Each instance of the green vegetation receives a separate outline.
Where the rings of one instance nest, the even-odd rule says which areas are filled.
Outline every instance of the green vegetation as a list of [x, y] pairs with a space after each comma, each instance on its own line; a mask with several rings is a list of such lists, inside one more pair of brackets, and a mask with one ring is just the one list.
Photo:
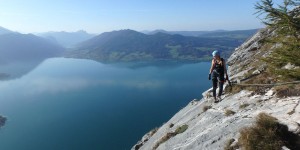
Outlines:
[[276, 93], [276, 96], [280, 98], [281, 98], [289, 96], [300, 96], [300, 84], [296, 84], [298, 85], [285, 85], [279, 86], [274, 88]]
[[167, 48], [171, 49], [169, 51], [172, 58], [178, 58], [179, 55], [178, 50], [179, 49], [181, 48], [181, 45], [173, 46], [166, 45], [166, 49]]
[[225, 93], [235, 94], [243, 90], [243, 87], [238, 85], [234, 85], [230, 86], [226, 86], [224, 90]]
[[175, 130], [175, 133], [176, 135], [184, 132], [188, 129], [188, 125], [183, 125], [179, 127]]
[[[264, 14], [265, 17], [261, 21], [267, 25], [266, 30], [261, 32], [267, 37], [258, 41], [259, 49], [252, 59], [257, 61], [244, 65], [240, 70], [244, 70], [247, 68], [253, 68], [246, 73], [243, 79], [248, 79], [243, 82], [246, 84], [269, 84], [300, 80], [300, 60], [299, 62], [300, 54], [300, 0], [286, 0], [279, 6], [273, 4], [273, 0], [262, 0], [255, 5], [258, 15]], [[236, 93], [242, 90], [248, 90], [253, 91], [257, 94], [264, 94], [266, 88], [271, 88], [274, 86], [246, 86], [234, 85], [233, 87], [227, 88], [224, 90], [232, 93]], [[300, 91], [299, 85], [293, 85], [294, 88], [289, 89], [288, 86], [275, 86], [277, 97], [293, 96], [297, 96]], [[259, 74], [253, 75], [253, 71], [260, 68], [261, 69]]]
[[[268, 63], [269, 67], [267, 71], [275, 75], [278, 80], [286, 81], [295, 80], [300, 80], [300, 67], [296, 68], [300, 65], [299, 57], [300, 59], [300, 7], [299, 9], [300, 4], [300, 0], [284, 0], [283, 4], [279, 5], [278, 8], [275, 8], [272, 0], [262, 0], [261, 2], [257, 3], [255, 7], [258, 11], [256, 12], [260, 15], [265, 14], [263, 21], [266, 25], [276, 33], [276, 36], [272, 36], [264, 41], [275, 47], [272, 54], [264, 60]], [[290, 63], [296, 67], [288, 69], [283, 67]]]
[[283, 67], [289, 63], [290, 63], [296, 66], [300, 66], [300, 60], [299, 62], [300, 54], [300, 44], [290, 45], [289, 46], [285, 45], [280, 48], [276, 49], [277, 50], [272, 53], [271, 57], [270, 57], [266, 60], [271, 62], [271, 64], [270, 71], [275, 74], [278, 75], [280, 75], [280, 80], [285, 81], [296, 80], [300, 80], [300, 68], [294, 69], [284, 69]]
[[291, 9], [293, 9], [300, 5], [300, 1], [298, 0], [284, 0], [283, 3], [276, 8], [274, 6], [273, 0], [261, 0], [261, 2], [258, 2], [255, 6], [255, 7], [258, 11], [257, 12], [259, 15], [264, 14], [266, 14], [265, 19], [264, 17], [263, 23], [271, 27], [272, 28], [277, 30], [276, 32], [282, 35], [287, 35], [294, 36], [292, 37], [296, 39], [295, 40], [299, 41], [300, 27], [300, 18], [299, 14], [300, 12], [296, 11], [291, 11]]
[[264, 113], [260, 113], [257, 117], [256, 119], [256, 123], [252, 127], [248, 127], [244, 128], [240, 131], [240, 136], [238, 141], [238, 145], [243, 149], [248, 150], [259, 150], [257, 149], [266, 150], [281, 150], [283, 145], [291, 149], [300, 149], [300, 138], [299, 136], [288, 131], [288, 127], [279, 123], [278, 123], [277, 119]]
[[176, 132], [170, 132], [168, 133], [164, 136], [155, 144], [153, 148], [154, 150], [158, 148], [160, 144], [164, 143], [165, 142], [171, 138], [177, 135], [178, 134], [180, 134], [184, 132], [188, 129], [188, 125], [183, 125], [179, 127], [174, 131]]
[[116, 31], [104, 33], [89, 40], [81, 44], [68, 54], [71, 57], [75, 57], [93, 59], [102, 62], [133, 61], [151, 61], [164, 60], [187, 61], [206, 61], [211, 60], [211, 52], [216, 49], [221, 50], [224, 58], [228, 58], [234, 49], [245, 41], [249, 36], [249, 31], [240, 31], [240, 34], [245, 35], [240, 38], [224, 36], [208, 36], [194, 37], [190, 36], [174, 35], [163, 33], [157, 33], [153, 35], [149, 35], [130, 30], [122, 30], [120, 31]]

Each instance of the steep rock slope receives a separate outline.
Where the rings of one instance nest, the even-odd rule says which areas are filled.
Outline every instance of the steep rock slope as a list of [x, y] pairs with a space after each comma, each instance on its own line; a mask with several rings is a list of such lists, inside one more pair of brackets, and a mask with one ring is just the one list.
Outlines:
[[[246, 90], [242, 90], [234, 94], [227, 92], [222, 96], [223, 100], [217, 104], [213, 103], [213, 100], [211, 96], [211, 89], [203, 93], [203, 98], [200, 100], [194, 100], [176, 114], [167, 122], [159, 128], [151, 131], [144, 136], [132, 149], [136, 149], [147, 150], [151, 149], [168, 150], [180, 150], [178, 149], [194, 150], [205, 149], [212, 150], [224, 149], [229, 140], [234, 139], [233, 143], [237, 143], [242, 128], [252, 126], [254, 123], [258, 114], [262, 112], [266, 113], [278, 119], [281, 124], [287, 125], [289, 131], [299, 135], [300, 131], [300, 96], [293, 96], [282, 98], [277, 98], [274, 88], [264, 88], [262, 93], [255, 92]], [[274, 45], [267, 50], [262, 51], [260, 48], [263, 46], [261, 41], [267, 37], [275, 33], [269, 29], [263, 29], [256, 34], [242, 45], [236, 49], [229, 59], [229, 74], [233, 80], [244, 80], [246, 74], [254, 75], [259, 73], [265, 69], [265, 64], [259, 63], [254, 60], [268, 56], [277, 45]]]

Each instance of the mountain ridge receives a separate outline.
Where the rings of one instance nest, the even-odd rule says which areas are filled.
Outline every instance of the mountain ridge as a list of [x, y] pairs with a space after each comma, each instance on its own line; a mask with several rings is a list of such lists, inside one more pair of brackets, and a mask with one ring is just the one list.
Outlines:
[[248, 33], [248, 36], [251, 36], [259, 30], [260, 29], [256, 29], [238, 30], [221, 30], [203, 31], [169, 31], [161, 29], [156, 29], [158, 30], [150, 31], [142, 31], [142, 33], [148, 34], [152, 35], [153, 34], [159, 33], [158, 32], [170, 34], [177, 34], [185, 36], [206, 37], [205, 36], [209, 35], [212, 36], [220, 34], [228, 34], [226, 35], [234, 34], [240, 32]]
[[71, 48], [75, 46], [79, 43], [89, 39], [97, 35], [93, 34], [90, 34], [83, 30], [78, 30], [80, 31], [72, 32], [61, 31], [59, 32], [51, 31], [43, 33], [36, 33], [35, 35], [45, 38], [53, 42], [61, 45], [65, 47], [66, 48]]
[[14, 32], [10, 30], [0, 26], [0, 35], [3, 34], [11, 33]]
[[81, 43], [75, 48], [66, 55], [68, 57], [82, 58], [89, 59], [93, 59], [102, 62], [127, 61], [160, 60], [194, 61], [199, 61], [208, 60], [212, 51], [216, 49], [222, 51], [224, 57], [227, 58], [234, 48], [241, 44], [246, 38], [245, 37], [237, 39], [238, 38], [218, 37], [199, 37], [185, 36], [177, 34], [172, 35], [165, 33], [158, 32], [158, 33], [150, 35], [138, 32], [133, 30], [127, 29], [128, 30], [123, 30], [108, 32], [103, 33], [91, 39]]
[[4, 62], [25, 61], [30, 61], [48, 58], [51, 57], [61, 56], [64, 50], [64, 48], [58, 45], [52, 43], [40, 37], [36, 36], [32, 34], [24, 34], [18, 33], [12, 32], [14, 33], [11, 33], [0, 35], [0, 51], [1, 55], [0, 58], [2, 63]]

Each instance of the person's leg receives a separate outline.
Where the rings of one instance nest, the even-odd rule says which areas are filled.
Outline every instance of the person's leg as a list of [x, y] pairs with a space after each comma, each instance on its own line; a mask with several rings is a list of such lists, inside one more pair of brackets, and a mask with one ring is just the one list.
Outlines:
[[221, 100], [221, 96], [223, 92], [223, 85], [225, 81], [224, 76], [224, 75], [222, 72], [218, 78], [219, 89], [218, 96], [219, 100]]
[[223, 92], [223, 87], [224, 81], [219, 81], [219, 90], [218, 97], [220, 97], [220, 99]]
[[212, 80], [213, 86], [213, 95], [215, 101], [216, 99], [216, 92], [218, 80], [214, 79]]

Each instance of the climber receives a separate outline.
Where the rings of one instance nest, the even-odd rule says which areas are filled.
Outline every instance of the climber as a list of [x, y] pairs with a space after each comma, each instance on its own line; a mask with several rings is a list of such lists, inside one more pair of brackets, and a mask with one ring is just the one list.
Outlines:
[[[220, 57], [220, 53], [218, 50], [214, 50], [212, 54], [213, 57], [210, 70], [208, 77], [209, 81], [210, 80], [212, 79], [213, 87], [213, 92], [214, 102], [216, 103], [220, 101], [221, 101], [221, 97], [223, 90], [223, 85], [226, 80], [228, 80], [228, 76], [226, 66], [225, 60], [224, 59]], [[216, 90], [218, 86], [219, 88], [218, 98], [217, 96], [216, 98]], [[224, 73], [226, 76], [225, 80], [224, 78]], [[218, 85], [219, 83], [219, 87]]]

